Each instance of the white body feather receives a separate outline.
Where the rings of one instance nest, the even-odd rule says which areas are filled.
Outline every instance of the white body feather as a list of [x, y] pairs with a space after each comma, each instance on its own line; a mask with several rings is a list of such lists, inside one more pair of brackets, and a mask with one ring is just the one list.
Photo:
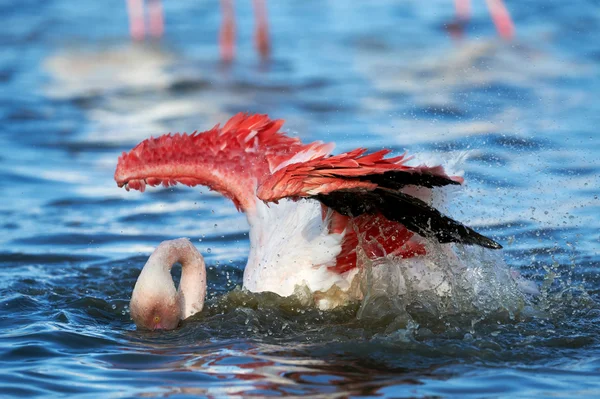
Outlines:
[[[329, 221], [327, 215], [323, 220], [321, 204], [314, 200], [283, 200], [276, 204], [265, 205], [262, 201], [257, 201], [257, 209], [247, 215], [250, 225], [250, 253], [243, 280], [244, 287], [253, 292], [271, 291], [285, 297], [294, 294], [296, 286], [306, 286], [313, 292], [319, 291], [325, 292], [335, 285], [343, 291], [347, 291], [351, 287], [352, 279], [357, 275], [358, 269], [342, 274], [331, 271], [328, 267], [335, 265], [336, 259], [341, 250], [341, 244], [344, 234], [329, 234], [328, 229]], [[433, 257], [427, 255], [406, 259], [390, 259], [379, 263], [373, 269], [373, 287], [378, 290], [383, 290], [389, 295], [403, 295], [407, 293], [407, 288], [418, 291], [431, 291], [442, 297], [451, 293], [449, 278], [450, 270], [446, 270], [447, 266], [456, 269], [462, 266], [448, 245], [442, 245], [447, 248], [447, 260], [444, 267], [439, 266]], [[318, 306], [323, 309], [335, 307], [336, 303], [323, 299], [318, 302]]]
[[[335, 265], [337, 256], [341, 251], [341, 244], [345, 234], [330, 234], [328, 227], [329, 222], [328, 215], [323, 219], [321, 204], [315, 200], [305, 199], [297, 201], [286, 199], [266, 205], [257, 198], [256, 208], [248, 212], [248, 219], [250, 226], [250, 253], [243, 280], [244, 287], [253, 292], [271, 291], [285, 297], [294, 294], [296, 286], [305, 285], [313, 292], [320, 291], [325, 292], [335, 285], [343, 291], [349, 290], [353, 279], [357, 274], [357, 268], [341, 275], [328, 269]], [[407, 292], [405, 279], [419, 282], [415, 286], [420, 290], [431, 290], [441, 295], [450, 293], [446, 282], [447, 272], [436, 266], [434, 261], [428, 255], [379, 264], [372, 272], [377, 286], [393, 295], [401, 295]], [[443, 202], [445, 196], [441, 195], [443, 190], [432, 190], [421, 187], [408, 186], [402, 190], [427, 202]], [[321, 308], [335, 307], [324, 300], [318, 303]], [[309, 159], [316, 154], [303, 153], [299, 160]]]
[[[340, 252], [344, 234], [330, 234], [328, 230], [329, 219], [327, 214], [323, 219], [321, 204], [314, 200], [304, 200], [294, 201], [285, 199], [276, 204], [270, 203], [268, 206], [261, 201], [257, 201], [257, 208], [248, 214], [250, 229], [250, 253], [243, 280], [244, 287], [253, 292], [269, 291], [284, 296], [293, 295], [296, 286], [306, 285], [312, 292], [320, 291], [325, 292], [335, 285], [343, 291], [348, 290], [358, 270], [355, 269], [343, 274], [333, 272], [328, 268], [335, 265], [336, 259]], [[450, 294], [447, 279], [448, 273], [440, 267], [428, 256], [420, 256], [413, 258], [379, 264], [372, 272], [378, 286], [393, 295], [402, 295], [406, 293], [406, 279], [411, 280], [411, 287], [420, 291], [429, 290], [441, 295]], [[327, 300], [318, 302], [321, 308], [330, 308]], [[420, 195], [420, 197], [430, 197], [432, 193], [428, 189], [429, 195]], [[450, 249], [447, 256], [455, 256]], [[457, 267], [461, 262], [456, 258]]]
[[[294, 201], [286, 199], [267, 205], [257, 199], [255, 208], [247, 214], [250, 227], [250, 253], [243, 280], [244, 287], [253, 292], [271, 291], [285, 297], [293, 295], [296, 287], [304, 285], [314, 292], [318, 291], [325, 292], [335, 286], [346, 292], [350, 287], [358, 269], [342, 274], [330, 271], [329, 267], [334, 265], [340, 252], [344, 234], [329, 234], [329, 214], [323, 219], [321, 203], [308, 199]], [[427, 255], [404, 259], [389, 258], [377, 263], [372, 271], [373, 289], [385, 291], [389, 295], [406, 295], [408, 290], [432, 292], [439, 296], [451, 295], [453, 276], [462, 275], [466, 277], [475, 272], [466, 267], [452, 249], [452, 244], [437, 244], [434, 256], [429, 250]], [[431, 189], [420, 187], [408, 186], [403, 191], [443, 209], [449, 195], [456, 193], [454, 187]], [[460, 153], [451, 163], [454, 175], [461, 175], [463, 171], [455, 170], [468, 154]], [[534, 289], [513, 276], [521, 291], [527, 293], [535, 293]], [[337, 304], [322, 298], [317, 304], [322, 309], [333, 308]]]
[[283, 296], [293, 295], [295, 286], [305, 284], [312, 292], [330, 289], [334, 284], [346, 290], [350, 285], [344, 276], [327, 269], [335, 264], [337, 255], [340, 253], [343, 234], [330, 234], [328, 230], [329, 217], [322, 218], [322, 205], [314, 200], [303, 200], [295, 201], [284, 199], [277, 204], [271, 203], [267, 205], [258, 199], [256, 208], [247, 214], [250, 227], [250, 252], [248, 262], [244, 272], [243, 285], [252, 292], [271, 291]]

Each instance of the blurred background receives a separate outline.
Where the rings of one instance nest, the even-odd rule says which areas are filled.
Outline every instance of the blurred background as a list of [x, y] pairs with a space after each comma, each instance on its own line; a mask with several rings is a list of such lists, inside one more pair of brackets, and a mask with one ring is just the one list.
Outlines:
[[[138, 1], [3, 0], [0, 4], [0, 196], [0, 387], [8, 396], [83, 395], [283, 395], [472, 396], [534, 395], [594, 396], [599, 394], [598, 283], [600, 212], [600, 100], [600, 3], [596, 0], [567, 1], [505, 0], [515, 31], [498, 30], [484, 1], [472, 0], [469, 20], [459, 18], [453, 0], [349, 2], [345, 0], [266, 2], [266, 24], [257, 24], [255, 10], [262, 2], [237, 0], [233, 7], [234, 25], [224, 23], [228, 1], [166, 0], [161, 4], [147, 0], [143, 36], [135, 12]], [[440, 316], [432, 325], [401, 333], [384, 322], [365, 325], [355, 320], [356, 308], [329, 317], [314, 311], [288, 318], [288, 305], [264, 305], [260, 298], [217, 300], [240, 283], [248, 251], [246, 220], [229, 202], [203, 188], [154, 188], [143, 194], [118, 189], [112, 178], [118, 155], [151, 135], [207, 129], [240, 111], [265, 113], [287, 121], [283, 129], [305, 141], [335, 141], [339, 152], [360, 146], [421, 154], [422, 159], [449, 160], [468, 150], [469, 158], [462, 166], [468, 185], [450, 209], [451, 215], [503, 243], [506, 263], [549, 290], [532, 307], [535, 317], [515, 320], [480, 314], [454, 322]], [[135, 280], [148, 255], [161, 240], [189, 236], [210, 265], [209, 293], [215, 304], [200, 321], [163, 335], [135, 332], [126, 307]], [[256, 51], [256, 26], [266, 26], [259, 41], [262, 51]]]

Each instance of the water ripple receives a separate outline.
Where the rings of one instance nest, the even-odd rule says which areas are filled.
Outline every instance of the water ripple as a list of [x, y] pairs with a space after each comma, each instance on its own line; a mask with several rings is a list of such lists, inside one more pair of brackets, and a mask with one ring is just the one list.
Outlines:
[[[454, 18], [453, 5], [446, 0], [433, 0], [426, 6], [418, 2], [319, 3], [269, 2], [273, 53], [270, 61], [261, 63], [251, 46], [252, 3], [236, 2], [240, 30], [237, 60], [227, 67], [218, 62], [219, 8], [194, 1], [164, 2], [168, 30], [162, 43], [129, 44], [124, 4], [35, 0], [0, 6], [5, 22], [0, 38], [5, 48], [0, 59], [0, 164], [4, 199], [0, 206], [0, 389], [4, 397], [224, 397], [228, 396], [391, 397], [598, 397], [600, 304], [598, 165], [600, 147], [596, 132], [600, 116], [597, 30], [600, 20], [594, 0], [577, 4], [506, 1], [518, 27], [515, 42], [498, 41], [483, 5], [476, 7], [461, 39], [449, 38], [446, 27]], [[240, 290], [248, 251], [247, 221], [225, 200], [203, 188], [153, 188], [142, 194], [118, 190], [113, 179], [116, 158], [144, 138], [169, 132], [203, 130], [240, 111], [266, 113], [286, 120], [285, 129], [303, 140], [335, 141], [340, 152], [363, 146], [421, 155], [419, 161], [450, 160], [469, 155], [456, 169], [464, 169], [467, 184], [447, 212], [502, 242], [506, 250], [490, 260], [473, 252], [471, 280], [485, 282], [481, 295], [459, 289], [452, 298], [406, 295], [393, 301], [377, 296], [325, 313], [297, 299]], [[135, 281], [152, 250], [163, 240], [189, 236], [206, 257], [209, 286], [206, 308], [171, 332], [137, 331], [130, 318], [128, 304]], [[536, 297], [518, 295], [489, 272], [504, 261], [512, 271], [536, 282], [542, 293]]]

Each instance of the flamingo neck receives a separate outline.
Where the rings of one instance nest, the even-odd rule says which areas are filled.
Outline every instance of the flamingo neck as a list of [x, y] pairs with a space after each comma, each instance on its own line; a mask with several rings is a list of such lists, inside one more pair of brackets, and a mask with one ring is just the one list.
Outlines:
[[201, 255], [190, 241], [186, 239], [173, 240], [175, 243], [174, 250], [176, 258], [173, 263], [178, 262], [182, 264], [182, 271], [180, 283], [178, 289], [179, 300], [182, 313], [182, 319], [185, 319], [202, 310], [207, 289], [206, 272], [205, 263]]
[[[153, 318], [155, 313], [162, 313], [162, 310], [178, 319], [185, 319], [202, 310], [207, 286], [205, 264], [203, 258], [191, 242], [186, 237], [174, 240], [164, 241], [158, 246], [149, 258], [140, 275], [133, 290], [131, 301], [131, 314], [137, 324], [146, 326], [151, 322], [147, 321]], [[173, 264], [178, 262], [183, 266], [179, 287], [176, 291], [170, 272]]]

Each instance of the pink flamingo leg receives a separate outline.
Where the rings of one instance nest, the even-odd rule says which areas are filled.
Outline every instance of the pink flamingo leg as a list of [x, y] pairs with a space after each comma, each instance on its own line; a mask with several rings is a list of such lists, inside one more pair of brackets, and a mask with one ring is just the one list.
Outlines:
[[144, 19], [144, 15], [143, 0], [127, 0], [127, 9], [128, 13], [130, 30], [130, 34], [133, 40], [140, 41], [144, 39], [145, 34]]
[[491, 15], [493, 21], [500, 36], [508, 40], [512, 39], [514, 35], [515, 28], [509, 13], [502, 0], [486, 0], [487, 5]]
[[470, 18], [471, 13], [471, 9], [470, 0], [455, 0], [455, 6], [456, 10], [457, 18], [460, 21], [468, 21]]
[[263, 59], [269, 58], [270, 50], [270, 42], [268, 29], [267, 14], [266, 4], [265, 0], [254, 0], [254, 5], [256, 22], [255, 35], [255, 45]]
[[235, 53], [235, 22], [233, 0], [221, 0], [221, 4], [223, 13], [223, 19], [219, 39], [221, 56], [224, 61], [229, 62], [233, 60]]
[[163, 36], [164, 30], [164, 17], [162, 4], [161, 0], [149, 0], [148, 6], [149, 20], [149, 26], [150, 34], [155, 38], [159, 38]]

